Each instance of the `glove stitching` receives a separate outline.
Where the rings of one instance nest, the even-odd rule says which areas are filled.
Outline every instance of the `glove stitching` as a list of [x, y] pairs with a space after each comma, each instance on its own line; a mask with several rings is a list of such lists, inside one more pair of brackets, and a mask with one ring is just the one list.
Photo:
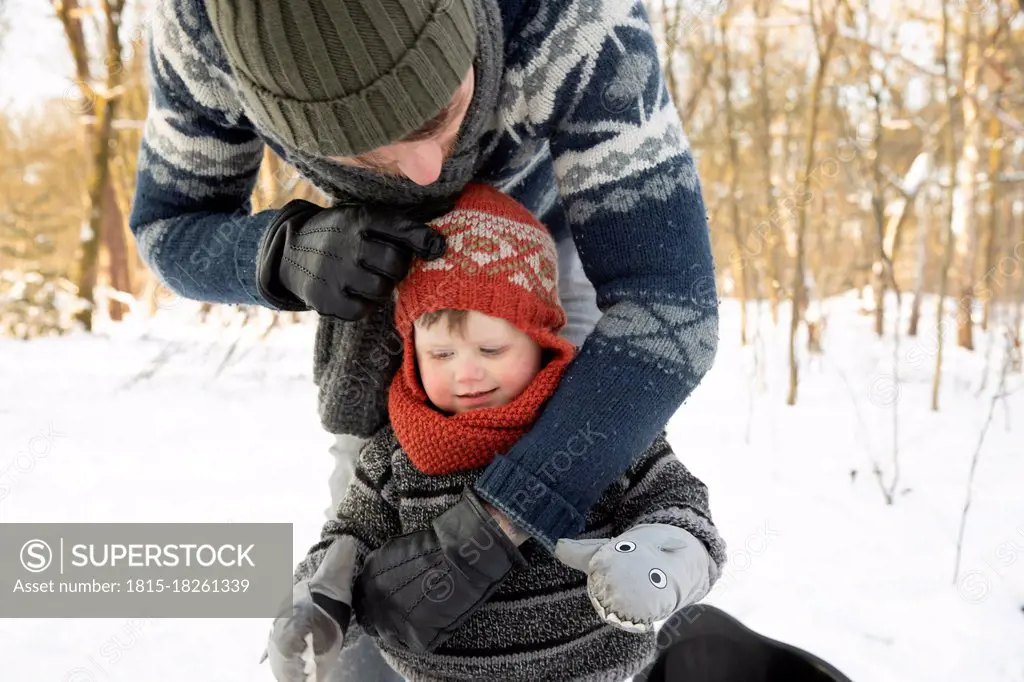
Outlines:
[[[419, 578], [424, 574], [414, 574], [409, 579], [393, 588], [385, 597], [390, 597], [403, 588], [418, 578]], [[439, 560], [430, 565], [424, 573], [428, 573], [443, 562], [445, 561], [443, 557]], [[405, 615], [408, 615], [408, 610]]]
[[372, 272], [382, 277], [394, 280], [395, 274], [382, 269], [370, 263], [361, 257], [357, 262], [357, 265], [367, 271]]
[[[421, 589], [421, 597], [408, 608], [405, 613], [405, 616], [409, 616], [412, 612], [426, 597], [426, 591]], [[443, 562], [439, 561], [431, 566], [431, 570], [436, 566]], [[449, 571], [444, 573], [444, 576], [450, 576], [451, 572]]]
[[382, 568], [370, 576], [370, 578], [375, 578], [386, 572], [427, 555], [441, 551], [440, 547], [435, 549], [427, 550], [418, 554], [403, 560], [395, 564]]
[[299, 245], [291, 245], [289, 250], [306, 253], [310, 253], [330, 257], [339, 260], [345, 260], [344, 258], [335, 254], [311, 247], [307, 247]]
[[305, 274], [310, 278], [326, 284], [326, 280], [320, 277], [299, 263], [286, 256], [282, 259], [289, 263]]
[[302, 236], [314, 234], [328, 233], [337, 234], [343, 234], [347, 231], [334, 227], [324, 227], [322, 228], [310, 229], [308, 230], [304, 229], [296, 233], [298, 236]]

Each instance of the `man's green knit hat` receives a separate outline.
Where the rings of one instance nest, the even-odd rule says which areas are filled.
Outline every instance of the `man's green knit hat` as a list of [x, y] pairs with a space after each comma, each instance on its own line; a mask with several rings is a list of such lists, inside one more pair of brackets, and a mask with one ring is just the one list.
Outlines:
[[350, 156], [398, 141], [436, 116], [456, 92], [472, 64], [477, 40], [472, 0], [206, 0], [209, 17], [238, 81], [240, 93], [255, 124], [287, 146], [317, 156]]

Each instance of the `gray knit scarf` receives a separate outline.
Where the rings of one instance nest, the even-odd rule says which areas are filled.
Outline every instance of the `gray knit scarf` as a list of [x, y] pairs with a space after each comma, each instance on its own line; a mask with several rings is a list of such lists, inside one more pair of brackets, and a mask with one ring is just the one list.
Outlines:
[[[419, 186], [405, 178], [385, 176], [361, 169], [343, 166], [326, 159], [296, 154], [289, 159], [303, 175], [334, 202], [360, 201], [412, 208], [455, 198], [472, 178], [493, 149], [498, 136], [486, 134], [495, 128], [499, 89], [504, 68], [504, 50], [501, 12], [495, 0], [479, 0], [475, 3], [478, 31], [478, 47], [475, 62], [475, 91], [453, 154], [445, 163], [438, 181], [428, 186]], [[393, 325], [394, 307], [388, 303], [360, 322], [347, 322], [325, 317], [320, 318], [315, 341], [313, 375], [319, 390], [319, 410], [323, 427], [331, 433], [369, 437], [387, 422], [387, 388], [401, 361], [402, 343]]]

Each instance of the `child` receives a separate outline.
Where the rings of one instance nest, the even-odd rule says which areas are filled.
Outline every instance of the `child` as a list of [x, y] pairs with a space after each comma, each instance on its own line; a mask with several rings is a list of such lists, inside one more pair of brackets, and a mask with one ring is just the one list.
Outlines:
[[[437, 261], [417, 262], [397, 290], [396, 326], [404, 341], [403, 361], [389, 391], [389, 424], [368, 442], [361, 453], [354, 478], [322, 538], [299, 567], [292, 614], [276, 620], [268, 651], [278, 681], [303, 681], [301, 653], [311, 641], [320, 682], [342, 648], [364, 632], [348, 625], [353, 606], [353, 584], [368, 554], [395, 536], [425, 529], [462, 504], [487, 515], [470, 486], [489, 461], [529, 431], [572, 358], [576, 348], [557, 334], [567, 321], [558, 301], [555, 245], [547, 232], [524, 207], [489, 186], [469, 185], [453, 211], [431, 224], [447, 238], [447, 252]], [[653, 622], [706, 595], [725, 560], [724, 545], [710, 519], [705, 486], [687, 471], [660, 436], [590, 510], [581, 539], [560, 541], [554, 556], [533, 539], [509, 550], [516, 558], [494, 594], [443, 641], [425, 646], [375, 637], [388, 664], [412, 682], [448, 680], [553, 681], [557, 680], [622, 681], [643, 668], [656, 655]], [[412, 586], [430, 600], [445, 600], [446, 575]], [[600, 433], [587, 433], [564, 456], [586, 456], [587, 444], [601, 440]], [[355, 609], [357, 617], [380, 602], [369, 597]]]

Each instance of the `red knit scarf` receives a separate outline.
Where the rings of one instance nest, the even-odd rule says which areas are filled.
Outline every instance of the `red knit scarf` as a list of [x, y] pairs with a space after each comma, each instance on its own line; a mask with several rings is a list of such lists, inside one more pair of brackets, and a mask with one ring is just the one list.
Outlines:
[[555, 353], [523, 392], [509, 403], [495, 407], [487, 407], [452, 415], [444, 414], [431, 405], [417, 377], [413, 344], [406, 341], [402, 364], [389, 389], [389, 418], [400, 444], [416, 468], [427, 475], [446, 474], [485, 466], [498, 454], [504, 453], [528, 431], [539, 416], [545, 402], [552, 395], [575, 352], [575, 348], [568, 340], [547, 331], [530, 334], [546, 350]]

